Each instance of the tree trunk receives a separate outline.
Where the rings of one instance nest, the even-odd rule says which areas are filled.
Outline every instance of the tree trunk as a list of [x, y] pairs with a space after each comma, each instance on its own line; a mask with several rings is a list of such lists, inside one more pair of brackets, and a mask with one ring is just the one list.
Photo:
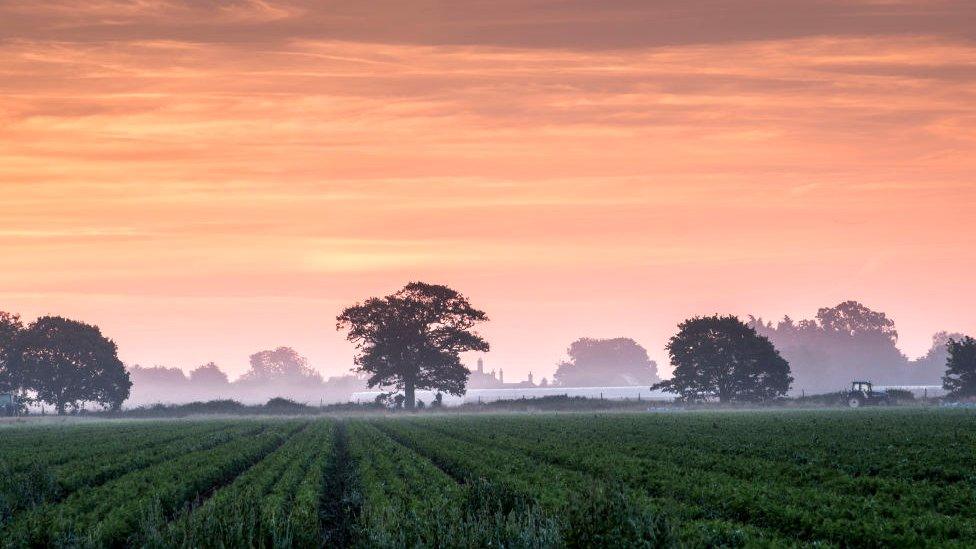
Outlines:
[[415, 409], [415, 383], [411, 380], [406, 380], [405, 385], [405, 389], [404, 393], [405, 399], [405, 407], [410, 410]]

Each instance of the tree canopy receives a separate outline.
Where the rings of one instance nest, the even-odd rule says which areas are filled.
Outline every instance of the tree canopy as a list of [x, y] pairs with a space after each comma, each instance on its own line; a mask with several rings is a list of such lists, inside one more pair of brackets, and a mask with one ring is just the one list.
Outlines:
[[956, 332], [939, 331], [932, 336], [932, 345], [926, 354], [911, 362], [908, 374], [904, 380], [905, 384], [916, 384], [923, 385], [930, 384], [935, 380], [940, 380], [945, 373], [948, 359], [948, 346], [951, 340], [959, 341], [964, 339], [967, 335]]
[[128, 374], [118, 357], [116, 344], [103, 336], [98, 327], [60, 317], [41, 317], [24, 330], [20, 339], [19, 348], [24, 387], [35, 393], [38, 400], [54, 405], [59, 415], [64, 413], [68, 408], [77, 409], [81, 402], [95, 402], [113, 409], [118, 409], [128, 396], [132, 384]]
[[404, 393], [407, 408], [415, 407], [415, 390], [436, 390], [456, 395], [464, 394], [469, 372], [460, 361], [460, 353], [471, 351], [488, 352], [489, 344], [473, 329], [476, 324], [489, 320], [485, 313], [472, 307], [467, 298], [449, 287], [412, 281], [396, 293], [380, 298], [374, 297], [345, 309], [337, 318], [337, 330], [347, 330], [347, 339], [355, 344], [357, 370], [368, 375], [368, 387], [391, 386]]
[[570, 359], [559, 364], [553, 380], [559, 385], [568, 387], [649, 385], [658, 381], [655, 363], [649, 359], [646, 349], [630, 338], [599, 339], [589, 338], [581, 338], [571, 344], [567, 352]]
[[189, 373], [189, 380], [193, 383], [200, 386], [213, 386], [220, 387], [228, 385], [229, 379], [226, 373], [221, 370], [213, 361], [196, 368]]
[[849, 300], [832, 307], [820, 308], [816, 316], [818, 325], [823, 331], [850, 337], [877, 336], [887, 339], [893, 343], [897, 342], [898, 336], [893, 320], [887, 318], [886, 313], [874, 311], [856, 301]]
[[180, 368], [160, 366], [145, 367], [135, 364], [128, 368], [129, 374], [131, 379], [135, 385], [147, 384], [168, 386], [179, 386], [189, 381], [185, 374]]
[[943, 385], [951, 398], [971, 398], [976, 397], [976, 339], [967, 336], [958, 340], [949, 340], [947, 347], [948, 352], [946, 373], [943, 379]]
[[23, 325], [18, 315], [0, 311], [0, 393], [16, 391], [22, 383], [22, 376], [19, 361], [18, 341], [23, 329]]
[[309, 366], [306, 358], [290, 347], [279, 347], [273, 350], [266, 350], [255, 353], [250, 356], [250, 370], [242, 376], [242, 381], [249, 382], [269, 382], [304, 383], [311, 380], [321, 383], [321, 375]]
[[771, 342], [735, 317], [718, 315], [709, 317], [696, 317], [680, 323], [678, 333], [670, 339], [667, 348], [674, 370], [673, 378], [651, 387], [679, 394], [682, 400], [693, 401], [717, 398], [720, 402], [757, 401], [775, 398], [784, 395], [789, 389], [792, 379], [788, 362], [782, 358]]
[[[821, 392], [842, 390], [854, 377], [870, 379], [878, 383], [894, 384], [909, 378], [911, 373], [909, 362], [896, 346], [898, 335], [893, 321], [884, 313], [873, 310], [856, 301], [849, 300], [834, 306], [819, 309], [814, 319], [795, 322], [787, 316], [777, 324], [765, 323], [761, 319], [752, 318], [749, 324], [761, 335], [769, 338], [789, 362], [795, 379], [794, 388], [808, 391]], [[937, 374], [930, 382], [939, 379]]]

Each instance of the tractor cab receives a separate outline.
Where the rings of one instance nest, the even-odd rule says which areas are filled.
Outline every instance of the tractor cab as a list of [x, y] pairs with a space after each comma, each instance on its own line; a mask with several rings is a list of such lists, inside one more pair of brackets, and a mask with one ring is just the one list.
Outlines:
[[0, 393], [0, 416], [13, 416], [17, 414], [19, 408], [17, 399], [14, 394], [6, 393]]
[[857, 408], [866, 405], [884, 405], [888, 404], [888, 395], [884, 392], [877, 392], [873, 390], [873, 385], [871, 381], [856, 380], [851, 382], [851, 386], [847, 400], [849, 408]]

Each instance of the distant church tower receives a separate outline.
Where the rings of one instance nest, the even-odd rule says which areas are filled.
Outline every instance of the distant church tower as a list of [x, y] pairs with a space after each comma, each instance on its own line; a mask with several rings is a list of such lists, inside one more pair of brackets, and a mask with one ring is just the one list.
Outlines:
[[530, 370], [527, 378], [530, 385], [534, 385], [533, 376], [533, 375]]
[[505, 383], [504, 382], [504, 374], [503, 369], [500, 369], [499, 372], [499, 382]]
[[480, 375], [484, 373], [484, 362], [482, 358], [478, 358], [477, 363], [477, 371]]

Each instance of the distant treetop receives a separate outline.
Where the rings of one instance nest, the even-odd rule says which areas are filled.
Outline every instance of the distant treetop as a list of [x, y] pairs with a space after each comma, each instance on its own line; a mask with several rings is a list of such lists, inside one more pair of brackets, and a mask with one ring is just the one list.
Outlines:
[[560, 363], [554, 375], [554, 383], [566, 387], [607, 386], [626, 386], [649, 385], [659, 381], [656, 363], [649, 359], [646, 349], [632, 339], [622, 337], [610, 339], [582, 338], [573, 342], [567, 351], [569, 359]]

